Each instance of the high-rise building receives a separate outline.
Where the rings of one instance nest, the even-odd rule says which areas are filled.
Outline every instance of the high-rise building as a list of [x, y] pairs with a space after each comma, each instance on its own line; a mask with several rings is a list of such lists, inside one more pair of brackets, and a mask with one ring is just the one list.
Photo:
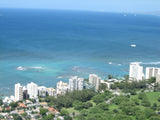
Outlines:
[[68, 84], [61, 81], [57, 83], [57, 94], [65, 94], [68, 90]]
[[71, 91], [76, 90], [83, 90], [84, 86], [84, 78], [80, 78], [77, 76], [73, 76], [75, 77], [71, 77], [69, 80], [69, 88]]
[[23, 99], [27, 99], [26, 100], [29, 98], [28, 91], [26, 87], [23, 87]]
[[46, 95], [47, 90], [45, 86], [39, 86], [38, 89], [38, 95], [42, 97], [45, 97]]
[[53, 88], [47, 88], [47, 92], [49, 96], [56, 96], [56, 90]]
[[38, 92], [38, 85], [32, 82], [29, 84], [27, 84], [27, 88], [29, 96], [29, 98], [33, 99], [37, 98]]
[[160, 68], [150, 67], [146, 67], [146, 79], [150, 79], [152, 77], [157, 77], [155, 76], [159, 73], [157, 72], [160, 72]]
[[96, 90], [98, 90], [100, 86], [100, 81], [101, 79], [98, 75], [94, 74], [90, 74], [89, 77], [89, 83], [93, 84], [94, 85]]
[[22, 100], [23, 100], [23, 87], [19, 84], [21, 83], [17, 83], [16, 85], [15, 83], [15, 99], [19, 101]]
[[143, 70], [143, 66], [140, 66], [140, 62], [132, 62], [131, 64], [130, 62], [130, 67], [129, 74], [130, 80], [137, 80], [135, 81], [143, 80], [144, 76]]
[[156, 75], [156, 84], [157, 82], [160, 86], [160, 70]]

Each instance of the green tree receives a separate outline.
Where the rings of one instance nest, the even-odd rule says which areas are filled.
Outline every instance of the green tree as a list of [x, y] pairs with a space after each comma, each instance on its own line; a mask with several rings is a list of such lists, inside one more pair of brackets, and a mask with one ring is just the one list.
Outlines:
[[139, 99], [135, 98], [133, 98], [132, 101], [137, 105], [139, 105]]
[[43, 116], [45, 116], [48, 111], [48, 109], [41, 108], [40, 110], [40, 114]]
[[129, 80], [129, 75], [124, 75], [124, 80], [127, 80], [125, 81]]
[[142, 99], [146, 99], [147, 97], [145, 93], [139, 93], [138, 96], [138, 98], [142, 100]]
[[14, 114], [12, 115], [14, 119], [15, 120], [23, 120], [18, 114]]
[[87, 109], [93, 106], [94, 105], [90, 102], [86, 102], [84, 103], [83, 104], [83, 108]]
[[136, 115], [136, 120], [146, 120], [146, 119], [145, 115], [141, 112], [138, 112]]
[[115, 116], [115, 120], [132, 120], [129, 116], [121, 114], [119, 114]]
[[115, 77], [109, 74], [108, 77], [108, 79], [113, 79]]
[[107, 111], [105, 110], [109, 110], [109, 108], [108, 104], [104, 103], [100, 103], [99, 105], [98, 103], [98, 107], [101, 109]]
[[142, 106], [149, 107], [151, 106], [151, 103], [147, 100], [142, 100], [141, 103]]
[[152, 116], [151, 115], [150, 120], [160, 120], [159, 116]]
[[18, 102], [13, 102], [8, 105], [12, 107], [12, 108], [16, 108], [18, 106]]
[[145, 116], [148, 118], [149, 118], [153, 115], [155, 114], [154, 110], [150, 109], [151, 108], [146, 108], [144, 111]]
[[65, 115], [67, 116], [64, 116], [64, 120], [72, 120], [72, 117], [68, 116], [70, 115]]
[[80, 111], [80, 114], [83, 116], [87, 116], [88, 114], [88, 110], [84, 109]]
[[101, 90], [105, 90], [109, 87], [104, 83], [101, 83], [100, 86], [99, 90], [100, 89]]
[[54, 114], [50, 114], [48, 115], [43, 119], [46, 120], [54, 120], [52, 119], [56, 116]]
[[158, 101], [160, 102], [160, 97], [158, 97]]
[[97, 104], [98, 104], [104, 101], [104, 99], [102, 95], [99, 94], [95, 96], [91, 99], [96, 103]]
[[64, 110], [60, 110], [62, 111], [60, 112], [62, 116], [70, 115], [69, 114], [69, 112], [68, 111], [63, 109]]
[[3, 102], [0, 98], [0, 106], [3, 105]]
[[151, 83], [155, 83], [156, 81], [156, 77], [150, 77], [152, 78], [148, 79], [148, 82]]

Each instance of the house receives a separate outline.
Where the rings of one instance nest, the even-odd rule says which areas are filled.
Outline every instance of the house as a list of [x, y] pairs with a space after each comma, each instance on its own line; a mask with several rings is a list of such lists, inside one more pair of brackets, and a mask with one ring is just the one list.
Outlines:
[[26, 107], [28, 107], [23, 103], [18, 103], [19, 106], [23, 108]]
[[55, 111], [55, 109], [51, 107], [49, 107], [48, 110], [51, 111]]
[[47, 106], [48, 105], [47, 102], [40, 102], [39, 104], [42, 106]]

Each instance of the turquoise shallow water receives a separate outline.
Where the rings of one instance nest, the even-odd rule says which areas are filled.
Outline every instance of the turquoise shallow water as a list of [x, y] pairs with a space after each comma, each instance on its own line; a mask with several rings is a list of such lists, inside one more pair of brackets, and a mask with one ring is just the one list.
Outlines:
[[[78, 75], [82, 77], [88, 77], [88, 74], [93, 73], [103, 76], [110, 74], [122, 76], [128, 73], [128, 66], [130, 61], [142, 61], [144, 66], [159, 66], [160, 40], [160, 17], [158, 16], [139, 15], [135, 16], [132, 14], [128, 14], [125, 18], [123, 14], [107, 13], [93, 12], [71, 11], [32, 10], [16, 9], [0, 9], [0, 31], [0, 94], [9, 95], [13, 94], [14, 86], [15, 83], [19, 82], [23, 85], [32, 81], [37, 83], [38, 85], [55, 86], [58, 81], [61, 80], [68, 82], [68, 78], [73, 75]], [[22, 71], [15, 69], [20, 66], [26, 68], [26, 70]], [[137, 48], [131, 48], [130, 44], [136, 44]], [[112, 65], [107, 63], [112, 62]]]

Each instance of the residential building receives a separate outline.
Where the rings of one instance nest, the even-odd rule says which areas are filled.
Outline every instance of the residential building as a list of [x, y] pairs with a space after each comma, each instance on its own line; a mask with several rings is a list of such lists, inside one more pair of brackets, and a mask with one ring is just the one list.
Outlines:
[[46, 96], [47, 88], [44, 86], [39, 86], [38, 89], [38, 95], [42, 97], [45, 97]]
[[71, 77], [69, 80], [69, 88], [71, 91], [76, 90], [83, 90], [84, 86], [84, 78], [80, 78], [77, 76], [73, 76], [75, 77]]
[[29, 98], [28, 91], [26, 87], [23, 87], [23, 99], [27, 100]]
[[96, 90], [98, 90], [100, 86], [100, 81], [101, 79], [98, 75], [94, 74], [90, 74], [89, 77], [89, 83], [93, 84], [94, 85]]
[[91, 89], [95, 90], [95, 86], [92, 84], [85, 81], [84, 82], [84, 89]]
[[160, 68], [150, 67], [146, 67], [146, 79], [150, 79], [152, 77], [157, 77], [155, 76], [159, 73], [157, 72], [160, 72]]
[[57, 83], [57, 94], [64, 94], [68, 91], [69, 87], [68, 89], [68, 84], [61, 81]]
[[19, 100], [17, 101], [23, 100], [23, 87], [19, 84], [21, 83], [17, 83], [16, 85], [15, 83], [15, 100]]
[[157, 82], [160, 86], [160, 70], [156, 75], [156, 84]]
[[34, 99], [37, 98], [38, 92], [38, 85], [32, 82], [29, 84], [27, 84], [27, 88], [29, 97], [30, 99]]
[[144, 76], [143, 70], [143, 66], [140, 66], [140, 62], [131, 62], [130, 65], [129, 76], [130, 80], [137, 80], [135, 81], [143, 80]]
[[49, 96], [56, 96], [56, 90], [53, 88], [48, 88], [46, 89]]

